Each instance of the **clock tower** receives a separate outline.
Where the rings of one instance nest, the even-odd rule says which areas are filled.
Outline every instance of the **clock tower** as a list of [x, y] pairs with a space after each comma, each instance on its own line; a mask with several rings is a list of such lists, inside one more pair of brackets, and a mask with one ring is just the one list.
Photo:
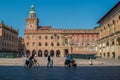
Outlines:
[[37, 30], [38, 25], [39, 21], [36, 17], [36, 12], [35, 14], [34, 6], [32, 4], [29, 14], [29, 18], [26, 19], [26, 30]]

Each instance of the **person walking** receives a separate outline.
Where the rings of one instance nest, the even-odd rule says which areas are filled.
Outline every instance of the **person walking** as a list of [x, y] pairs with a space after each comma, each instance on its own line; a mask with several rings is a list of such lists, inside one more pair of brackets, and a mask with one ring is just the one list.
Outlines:
[[89, 64], [89, 65], [93, 65], [93, 62], [91, 58], [90, 57]]
[[51, 57], [50, 63], [50, 67], [53, 67], [53, 57]]
[[48, 60], [47, 67], [51, 66], [50, 65], [51, 60], [51, 56], [49, 54], [48, 56]]

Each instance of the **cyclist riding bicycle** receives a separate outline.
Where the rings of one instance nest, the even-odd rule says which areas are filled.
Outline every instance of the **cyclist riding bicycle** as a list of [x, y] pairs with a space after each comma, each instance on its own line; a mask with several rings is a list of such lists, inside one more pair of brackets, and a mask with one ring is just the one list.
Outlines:
[[32, 63], [36, 61], [35, 56], [35, 54], [31, 54], [33, 55], [27, 60], [26, 61], [27, 66], [29, 63], [31, 68], [32, 64]]
[[35, 58], [37, 58], [35, 56], [37, 55], [33, 54], [32, 55], [32, 56], [26, 60], [25, 64], [24, 65], [25, 68], [28, 69], [32, 67], [36, 69], [38, 69], [40, 65]]
[[69, 64], [73, 59], [71, 55], [67, 55], [66, 58], [66, 60]]

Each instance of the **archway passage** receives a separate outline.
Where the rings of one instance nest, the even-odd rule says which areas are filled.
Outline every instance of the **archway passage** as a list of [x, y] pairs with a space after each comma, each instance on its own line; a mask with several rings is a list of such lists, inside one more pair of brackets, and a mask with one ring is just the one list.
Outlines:
[[44, 57], [47, 57], [48, 55], [48, 51], [46, 49], [44, 52]]
[[108, 51], [107, 53], [107, 57], [110, 57], [110, 53]]
[[120, 47], [120, 37], [118, 37], [117, 40], [117, 45], [119, 45]]
[[38, 52], [38, 57], [42, 57], [42, 51], [40, 49]]
[[34, 49], [32, 52], [32, 55], [35, 55], [36, 53], [36, 51]]
[[120, 38], [119, 36], [116, 41], [116, 48], [118, 51], [116, 52], [119, 52], [119, 53], [116, 53], [116, 58], [117, 56], [119, 60], [120, 58]]
[[26, 57], [28, 58], [30, 55], [30, 51], [28, 49], [26, 52]]
[[113, 54], [112, 58], [115, 58], [116, 54], [115, 56], [115, 52], [112, 52], [112, 56]]
[[65, 49], [64, 52], [64, 56], [67, 56], [68, 52], [68, 49]]
[[52, 56], [54, 56], [54, 51], [52, 49], [50, 52], [50, 56], [54, 57]]
[[56, 53], [56, 57], [60, 57], [60, 50], [57, 50]]

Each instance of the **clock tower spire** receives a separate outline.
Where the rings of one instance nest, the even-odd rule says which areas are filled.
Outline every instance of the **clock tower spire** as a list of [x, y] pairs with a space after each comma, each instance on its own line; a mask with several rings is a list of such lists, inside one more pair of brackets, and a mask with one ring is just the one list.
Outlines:
[[36, 14], [34, 9], [34, 5], [32, 5], [31, 8], [29, 17], [32, 18], [36, 18]]

